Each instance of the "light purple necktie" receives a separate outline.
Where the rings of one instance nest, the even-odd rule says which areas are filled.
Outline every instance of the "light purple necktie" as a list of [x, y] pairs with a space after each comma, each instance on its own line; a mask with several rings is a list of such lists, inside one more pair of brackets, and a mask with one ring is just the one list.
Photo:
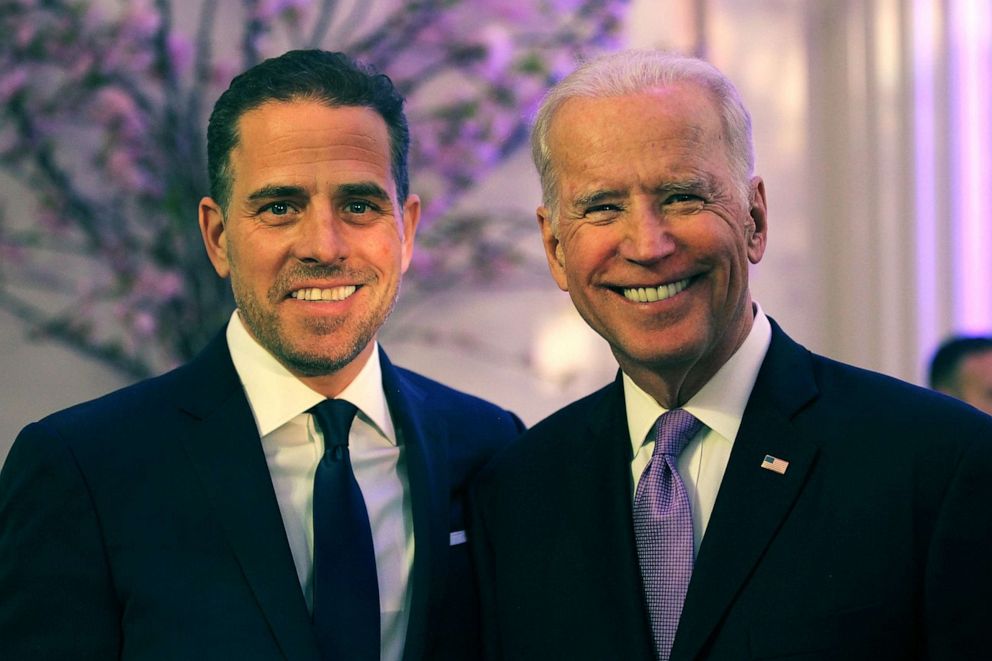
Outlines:
[[691, 506], [676, 464], [679, 453], [702, 426], [701, 422], [682, 409], [674, 409], [660, 416], [655, 427], [655, 445], [653, 454], [638, 483], [634, 501], [634, 524], [637, 549], [658, 660], [669, 660], [693, 566], [694, 542]]

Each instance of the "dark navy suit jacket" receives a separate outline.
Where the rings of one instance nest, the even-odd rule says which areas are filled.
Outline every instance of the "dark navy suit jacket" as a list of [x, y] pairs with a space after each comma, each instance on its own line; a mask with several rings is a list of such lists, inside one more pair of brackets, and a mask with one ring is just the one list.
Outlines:
[[[841, 660], [992, 659], [992, 418], [956, 401], [892, 379], [816, 356], [793, 342], [773, 323], [773, 339], [750, 397], [697, 559], [672, 653], [672, 660], [817, 659]], [[620, 380], [575, 403], [532, 428], [496, 458], [475, 484], [472, 531], [483, 593], [483, 630], [489, 657], [516, 661], [553, 659], [629, 661], [654, 658], [632, 527], [631, 451]], [[790, 462], [784, 475], [760, 467], [766, 454]]]
[[[222, 333], [195, 360], [177, 370], [48, 417], [22, 430], [0, 473], [0, 659], [25, 659], [318, 659], [316, 643], [255, 424]], [[393, 422], [401, 431], [409, 480], [416, 547], [411, 577], [412, 603], [404, 659], [472, 658], [478, 655], [478, 599], [467, 544], [449, 545], [451, 531], [465, 530], [463, 499], [469, 481], [497, 448], [518, 435], [522, 425], [516, 415], [395, 366], [382, 354], [382, 379]]]

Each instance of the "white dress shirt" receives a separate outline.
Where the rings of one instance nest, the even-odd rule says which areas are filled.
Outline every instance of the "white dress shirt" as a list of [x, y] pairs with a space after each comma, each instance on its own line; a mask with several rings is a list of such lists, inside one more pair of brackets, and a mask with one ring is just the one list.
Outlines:
[[[381, 616], [381, 658], [385, 661], [399, 660], [402, 656], [409, 616], [410, 591], [408, 586], [414, 553], [414, 533], [403, 445], [398, 442], [382, 386], [378, 346], [353, 381], [338, 396], [359, 408], [349, 434], [349, 452], [356, 479], [362, 491], [369, 514], [376, 558]], [[315, 471], [325, 447], [321, 431], [308, 409], [326, 399], [294, 376], [247, 332], [236, 311], [230, 319], [226, 334], [230, 352], [255, 419], [307, 606], [312, 609], [313, 549], [312, 495]]]
[[[771, 340], [771, 326], [760, 307], [754, 303], [755, 317], [751, 330], [742, 345], [718, 371], [682, 408], [701, 421], [704, 426], [693, 438], [678, 457], [677, 468], [687, 490], [692, 510], [696, 552], [705, 533], [734, 442], [742, 421], [744, 410]], [[626, 412], [633, 453], [631, 467], [634, 489], [652, 455], [655, 443], [653, 429], [658, 417], [669, 410], [660, 405], [624, 372], [623, 381]]]

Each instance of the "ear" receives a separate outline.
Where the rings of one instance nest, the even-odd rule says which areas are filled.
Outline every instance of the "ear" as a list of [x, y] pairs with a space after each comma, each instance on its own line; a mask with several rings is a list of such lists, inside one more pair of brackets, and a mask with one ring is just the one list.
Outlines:
[[410, 194], [404, 203], [402, 213], [402, 251], [401, 272], [405, 274], [412, 260], [414, 248], [416, 231], [419, 224], [421, 209], [421, 201], [418, 195]]
[[211, 197], [205, 197], [200, 200], [198, 211], [198, 220], [202, 238], [209, 258], [217, 274], [222, 278], [227, 278], [230, 273], [230, 266], [227, 253], [226, 230], [222, 208]]
[[551, 274], [559, 288], [563, 291], [568, 291], [568, 287], [565, 269], [565, 259], [563, 247], [552, 228], [552, 217], [549, 208], [542, 206], [537, 209], [536, 214], [549, 267]]
[[750, 209], [749, 213], [752, 225], [748, 230], [746, 238], [748, 259], [753, 264], [757, 264], [763, 256], [767, 241], [767, 208], [764, 181], [759, 177], [754, 177], [751, 181]]

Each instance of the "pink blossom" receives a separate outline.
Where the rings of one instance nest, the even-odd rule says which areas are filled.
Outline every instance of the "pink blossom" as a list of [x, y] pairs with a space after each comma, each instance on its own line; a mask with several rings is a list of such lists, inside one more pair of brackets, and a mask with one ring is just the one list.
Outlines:
[[144, 41], [153, 35], [159, 28], [161, 24], [161, 17], [148, 0], [132, 0], [129, 4], [128, 9], [124, 16], [121, 26], [122, 35], [128, 40], [139, 41]]
[[129, 301], [121, 300], [117, 300], [111, 307], [112, 314], [117, 319], [123, 321], [130, 315], [130, 310]]
[[138, 191], [143, 190], [144, 180], [143, 174], [138, 167], [132, 153], [122, 148], [116, 148], [111, 150], [107, 159], [107, 170], [114, 180], [131, 190]]
[[98, 30], [104, 25], [107, 20], [106, 13], [99, 3], [90, 3], [85, 9], [82, 19], [81, 26], [84, 32], [92, 32]]
[[503, 25], [491, 24], [486, 26], [478, 33], [478, 37], [485, 48], [486, 52], [485, 58], [481, 66], [481, 71], [484, 76], [491, 81], [503, 75], [511, 64], [514, 53], [514, 44], [510, 33]]
[[5, 103], [24, 88], [28, 78], [28, 72], [26, 68], [22, 66], [7, 71], [0, 75], [0, 103]]
[[157, 328], [157, 323], [155, 318], [149, 311], [143, 310], [139, 310], [132, 316], [131, 325], [138, 335], [145, 338], [153, 336]]
[[170, 60], [177, 74], [181, 76], [186, 76], [189, 72], [193, 57], [193, 47], [191, 42], [185, 35], [176, 32], [172, 32], [168, 35], [167, 42], [167, 46]]
[[121, 88], [115, 86], [102, 88], [98, 94], [94, 110], [97, 121], [109, 125], [113, 129], [119, 130], [123, 135], [132, 137], [140, 135], [144, 132], [145, 122], [133, 98]]
[[550, 5], [551, 12], [558, 16], [567, 15], [572, 13], [581, 8], [585, 0], [551, 0]]
[[252, 19], [264, 22], [271, 21], [281, 9], [281, 4], [280, 0], [258, 0], [255, 4], [251, 16]]
[[152, 264], [146, 264], [141, 267], [132, 290], [136, 300], [146, 303], [172, 300], [179, 297], [184, 292], [184, 284], [182, 275], [174, 269], [162, 269]]
[[70, 61], [68, 72], [71, 79], [80, 80], [90, 73], [94, 67], [96, 55], [90, 51], [82, 51]]
[[240, 68], [237, 62], [231, 58], [219, 58], [212, 68], [211, 77], [211, 82], [216, 85], [226, 88], [234, 77], [239, 71]]
[[18, 47], [23, 48], [32, 42], [37, 34], [37, 26], [33, 22], [27, 21], [21, 21], [18, 25], [14, 35], [13, 41]]
[[535, 2], [522, 2], [518, 0], [490, 0], [486, 4], [487, 10], [503, 21], [526, 26], [534, 24], [542, 20], [548, 20], [542, 14], [547, 12], [538, 9], [539, 3]]

